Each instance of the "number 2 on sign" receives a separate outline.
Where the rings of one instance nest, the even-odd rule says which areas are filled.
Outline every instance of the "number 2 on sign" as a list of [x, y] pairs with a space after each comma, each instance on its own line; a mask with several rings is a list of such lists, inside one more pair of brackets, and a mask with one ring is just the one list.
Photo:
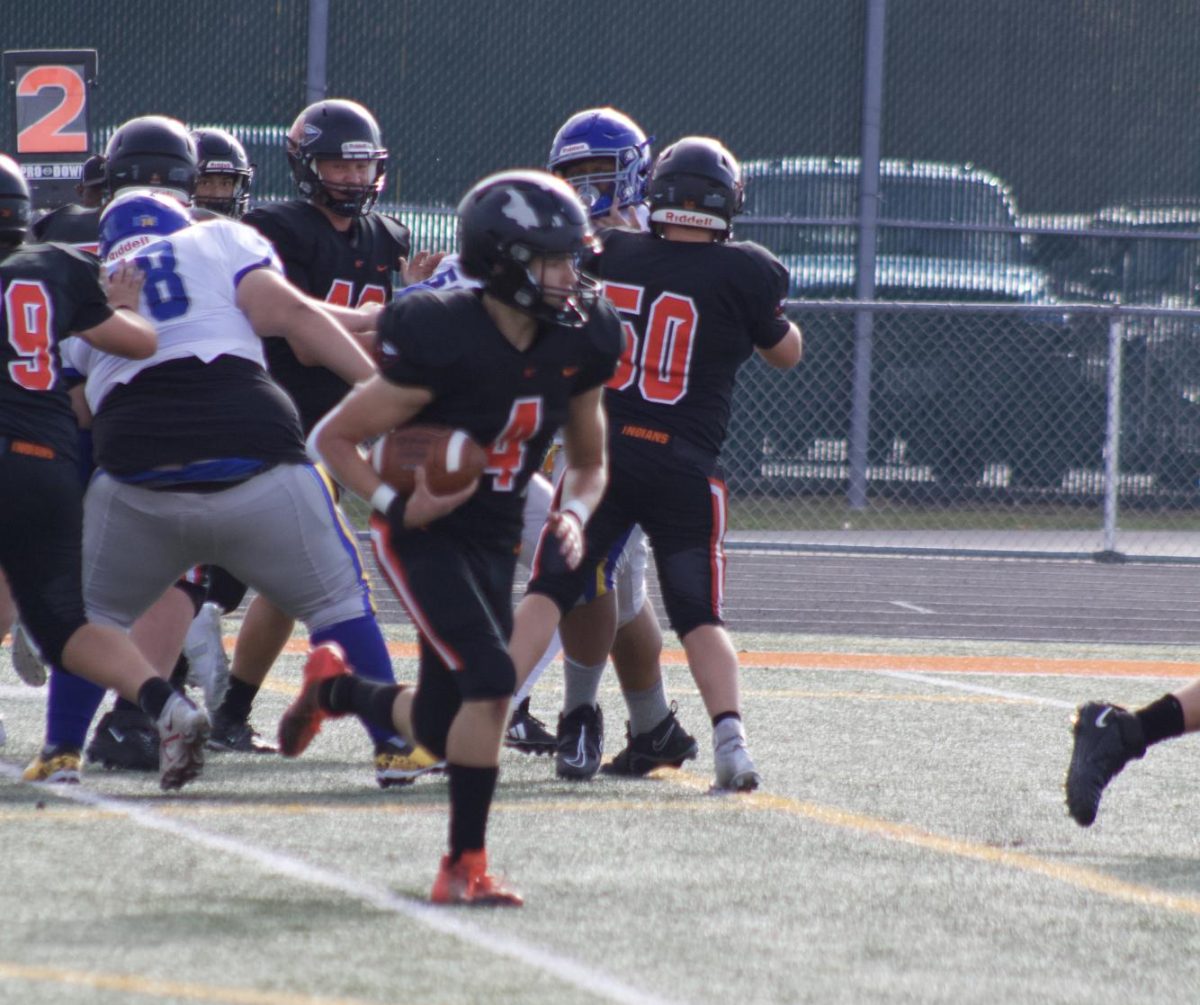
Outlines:
[[493, 487], [495, 491], [506, 492], [513, 491], [517, 476], [523, 465], [528, 441], [539, 432], [542, 422], [542, 397], [522, 397], [513, 402], [508, 420], [502, 432], [497, 436], [488, 449], [488, 463], [484, 470], [493, 475]]

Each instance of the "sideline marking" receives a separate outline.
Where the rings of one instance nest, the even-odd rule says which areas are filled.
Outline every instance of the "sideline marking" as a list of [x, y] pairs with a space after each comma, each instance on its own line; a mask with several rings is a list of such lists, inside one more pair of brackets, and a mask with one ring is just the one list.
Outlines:
[[[180, 837], [195, 844], [230, 854], [287, 878], [322, 887], [363, 902], [380, 911], [403, 915], [441, 934], [448, 935], [477, 948], [533, 968], [599, 998], [628, 1005], [669, 1005], [668, 1001], [555, 952], [498, 932], [492, 932], [456, 917], [454, 911], [433, 906], [285, 854], [263, 848], [167, 818], [147, 808], [97, 794], [83, 787], [44, 784], [35, 784], [35, 789], [65, 800], [112, 811], [145, 828]], [[15, 782], [20, 781], [20, 769], [0, 762], [0, 774]]]
[[[1182, 661], [1117, 659], [1091, 659], [1011, 656], [945, 656], [922, 654], [811, 652], [801, 651], [738, 651], [738, 661], [742, 667], [811, 670], [825, 669], [843, 671], [907, 671], [946, 674], [1060, 675], [1095, 677], [1157, 677], [1188, 678], [1200, 676], [1200, 664]], [[387, 646], [392, 658], [417, 659], [418, 651], [415, 643], [388, 641]], [[683, 649], [663, 648], [662, 664], [672, 666], [687, 666]], [[308, 651], [308, 642], [294, 638], [288, 642], [284, 652], [301, 655]]]
[[314, 997], [301, 994], [254, 991], [247, 989], [171, 981], [123, 974], [92, 971], [78, 971], [0, 961], [0, 978], [119, 991], [127, 993], [241, 1005], [375, 1005], [363, 999]]
[[[1042, 859], [1030, 854], [938, 834], [915, 827], [830, 806], [763, 793], [717, 795], [713, 797], [759, 808], [775, 810], [839, 828], [914, 846], [946, 855], [988, 863], [1038, 875], [1078, 888], [1138, 906], [1157, 907], [1200, 917], [1200, 897], [1170, 894], [1154, 888], [1127, 882], [1095, 870]], [[708, 792], [709, 782], [689, 773], [658, 770], [654, 777], [669, 778], [677, 784], [704, 792]]]

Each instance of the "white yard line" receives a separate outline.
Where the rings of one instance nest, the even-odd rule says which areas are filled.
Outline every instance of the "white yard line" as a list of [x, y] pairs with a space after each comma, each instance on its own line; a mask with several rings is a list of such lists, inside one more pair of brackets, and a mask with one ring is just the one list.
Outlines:
[[935, 611], [915, 604], [903, 601], [893, 600], [887, 603], [921, 614], [934, 614]]
[[[432, 929], [498, 956], [507, 957], [602, 999], [629, 1005], [671, 1005], [668, 1001], [558, 953], [509, 936], [489, 931], [461, 919], [455, 910], [435, 907], [320, 866], [313, 865], [297, 858], [171, 819], [143, 807], [103, 796], [80, 785], [36, 785], [37, 789], [50, 795], [120, 815], [141, 827], [174, 835], [198, 845], [223, 852], [268, 871], [297, 881], [327, 888], [383, 911], [399, 914]], [[0, 761], [0, 776], [15, 782], [20, 781], [21, 769]]]
[[1074, 709], [1078, 704], [1039, 695], [1033, 695], [1002, 689], [984, 687], [965, 683], [948, 677], [948, 675], [932, 675], [903, 671], [871, 671], [883, 676], [918, 682], [932, 686], [948, 688], [973, 693], [1037, 703], [1058, 708]]

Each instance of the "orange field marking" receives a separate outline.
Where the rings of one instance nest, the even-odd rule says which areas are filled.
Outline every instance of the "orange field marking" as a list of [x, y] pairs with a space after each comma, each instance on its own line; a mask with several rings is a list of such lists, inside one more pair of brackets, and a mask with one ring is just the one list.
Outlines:
[[[1092, 677], [1167, 677], [1188, 678], [1200, 675], [1200, 665], [1181, 661], [1145, 660], [1078, 659], [1010, 656], [946, 656], [914, 654], [806, 652], [801, 651], [742, 651], [737, 656], [742, 667], [873, 672], [892, 671], [957, 674], [997, 674], [1028, 675], [1045, 674]], [[416, 643], [388, 642], [389, 652], [393, 658], [415, 659], [418, 654]], [[663, 649], [662, 661], [665, 666], [686, 666], [682, 649]], [[290, 653], [304, 653], [308, 643], [293, 638], [285, 650]]]

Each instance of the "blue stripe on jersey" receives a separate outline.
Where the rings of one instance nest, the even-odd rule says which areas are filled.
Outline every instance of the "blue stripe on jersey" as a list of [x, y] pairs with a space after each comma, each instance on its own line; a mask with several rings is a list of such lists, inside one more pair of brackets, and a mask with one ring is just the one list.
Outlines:
[[272, 264], [270, 258], [264, 258], [237, 271], [233, 278], [234, 287], [236, 290], [244, 277], [251, 272], [261, 268], [269, 268]]

